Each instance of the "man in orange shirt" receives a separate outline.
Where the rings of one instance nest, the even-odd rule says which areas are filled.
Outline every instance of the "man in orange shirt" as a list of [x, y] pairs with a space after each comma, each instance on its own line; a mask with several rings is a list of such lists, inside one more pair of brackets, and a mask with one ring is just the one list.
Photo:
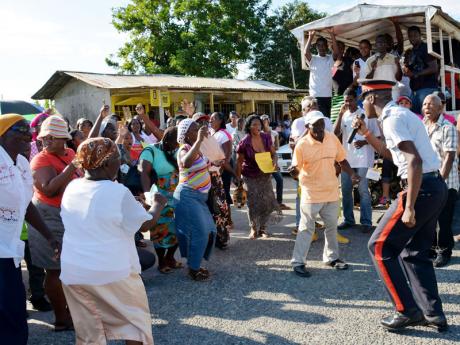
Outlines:
[[337, 269], [347, 269], [348, 265], [339, 258], [337, 236], [337, 225], [339, 206], [339, 184], [334, 165], [337, 161], [342, 170], [350, 175], [354, 183], [359, 182], [359, 177], [350, 166], [346, 159], [346, 153], [340, 142], [334, 134], [325, 131], [324, 115], [318, 111], [312, 111], [304, 119], [309, 132], [298, 142], [295, 148], [291, 171], [294, 176], [298, 175], [301, 188], [301, 219], [291, 262], [295, 273], [302, 277], [310, 277], [309, 273], [305, 266], [307, 256], [315, 228], [315, 221], [318, 213], [325, 223], [325, 246], [323, 254], [323, 261], [327, 265]]

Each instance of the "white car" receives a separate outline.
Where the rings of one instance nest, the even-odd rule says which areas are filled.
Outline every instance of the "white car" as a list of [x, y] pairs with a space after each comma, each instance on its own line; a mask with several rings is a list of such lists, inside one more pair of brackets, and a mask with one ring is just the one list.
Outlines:
[[281, 146], [276, 152], [278, 159], [278, 164], [281, 173], [288, 173], [288, 169], [291, 165], [292, 157], [292, 151], [288, 144]]

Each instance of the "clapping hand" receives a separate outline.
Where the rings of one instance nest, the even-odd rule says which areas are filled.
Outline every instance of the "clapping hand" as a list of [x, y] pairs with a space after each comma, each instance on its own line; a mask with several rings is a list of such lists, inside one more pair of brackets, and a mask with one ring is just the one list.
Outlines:
[[200, 143], [206, 138], [208, 137], [209, 131], [207, 126], [203, 126], [199, 129], [198, 134], [197, 141]]

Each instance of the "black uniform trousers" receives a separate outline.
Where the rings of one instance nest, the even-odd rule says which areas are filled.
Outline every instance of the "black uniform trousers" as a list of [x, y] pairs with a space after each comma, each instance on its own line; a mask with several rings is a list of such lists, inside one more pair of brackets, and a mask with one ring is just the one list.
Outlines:
[[457, 200], [457, 191], [454, 189], [449, 189], [447, 201], [439, 217], [439, 231], [435, 240], [433, 244], [436, 248], [439, 253], [445, 256], [450, 258], [452, 254], [452, 250], [455, 244], [453, 238], [452, 223], [454, 214], [455, 204]]
[[436, 231], [436, 226], [439, 215], [447, 199], [447, 188], [445, 182], [439, 177], [424, 175], [421, 188], [415, 204], [415, 211], [416, 225], [412, 228], [405, 226], [401, 220], [404, 210], [406, 198], [406, 191], [401, 192], [396, 201], [392, 203], [369, 240], [368, 247], [376, 268], [397, 310], [403, 313], [410, 313], [420, 308], [425, 315], [432, 316], [443, 315], [442, 304], [438, 292], [437, 283], [433, 265], [429, 257], [429, 253]]
[[26, 305], [26, 296], [20, 267], [16, 267], [12, 258], [0, 258], [0, 344], [26, 345], [28, 338], [28, 331]]

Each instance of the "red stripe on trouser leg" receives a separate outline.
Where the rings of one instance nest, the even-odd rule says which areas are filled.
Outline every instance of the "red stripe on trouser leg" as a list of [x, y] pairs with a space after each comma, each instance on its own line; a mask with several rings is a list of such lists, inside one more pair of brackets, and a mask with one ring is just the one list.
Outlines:
[[386, 240], [397, 222], [402, 215], [404, 211], [403, 202], [403, 192], [399, 197], [398, 204], [396, 209], [394, 213], [390, 219], [384, 227], [375, 245], [375, 252], [374, 257], [376, 261], [382, 277], [396, 306], [397, 311], [402, 312], [404, 311], [404, 307], [385, 266], [382, 257], [383, 246]]

